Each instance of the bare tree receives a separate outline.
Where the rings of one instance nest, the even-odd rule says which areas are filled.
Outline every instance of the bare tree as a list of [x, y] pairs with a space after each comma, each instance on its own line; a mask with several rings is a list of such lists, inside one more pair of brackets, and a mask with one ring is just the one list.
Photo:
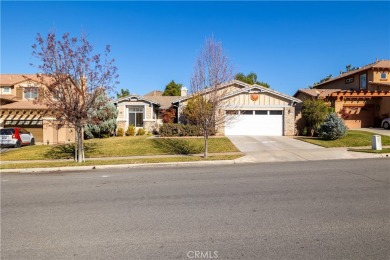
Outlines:
[[97, 97], [105, 91], [111, 91], [117, 82], [117, 68], [113, 65], [114, 59], [109, 59], [110, 46], [107, 45], [103, 55], [93, 53], [93, 47], [83, 34], [80, 38], [71, 37], [66, 33], [58, 40], [55, 33], [48, 33], [46, 40], [38, 32], [37, 39], [37, 44], [32, 45], [33, 51], [33, 56], [37, 58], [40, 62], [37, 67], [40, 72], [41, 83], [46, 86], [40, 93], [41, 97], [39, 102], [46, 104], [50, 112], [60, 123], [69, 125], [75, 128], [76, 138], [75, 160], [78, 162], [84, 162], [84, 156], [83, 127], [88, 123], [88, 110], [93, 109], [99, 109], [99, 103]]
[[226, 104], [225, 96], [231, 91], [228, 87], [223, 87], [223, 84], [233, 79], [233, 71], [228, 58], [224, 53], [222, 47], [222, 43], [215, 41], [213, 37], [208, 37], [205, 42], [196, 61], [193, 74], [191, 80], [191, 89], [192, 99], [189, 101], [194, 110], [193, 113], [196, 117], [196, 121], [203, 133], [204, 141], [204, 157], [207, 158], [208, 154], [208, 139], [211, 134], [218, 130], [218, 128], [226, 124], [226, 117], [223, 115]]

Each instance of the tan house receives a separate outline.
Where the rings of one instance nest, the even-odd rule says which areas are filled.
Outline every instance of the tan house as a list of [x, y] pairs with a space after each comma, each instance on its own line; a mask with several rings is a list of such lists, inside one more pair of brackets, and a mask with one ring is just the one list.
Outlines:
[[[121, 98], [116, 101], [116, 105], [118, 110], [117, 125], [118, 128], [122, 128], [126, 131], [127, 127], [131, 125], [135, 126], [137, 128], [143, 128], [150, 132], [157, 130], [162, 123], [162, 112], [166, 109], [171, 108], [173, 100], [174, 101], [182, 96], [163, 96], [161, 91], [153, 91], [143, 96], [135, 95], [131, 95]], [[182, 95], [187, 95], [185, 87], [182, 90]]]
[[34, 135], [36, 143], [51, 144], [74, 142], [75, 138], [75, 134], [73, 129], [59, 124], [50, 114], [46, 106], [36, 102], [40, 97], [40, 90], [46, 87], [40, 83], [42, 82], [41, 77], [35, 74], [0, 74], [0, 103], [1, 107], [0, 112], [0, 128], [17, 127], [23, 128], [32, 133]]
[[329, 102], [336, 112], [344, 119], [346, 126], [351, 129], [365, 127], [379, 126], [381, 119], [390, 115], [390, 60], [381, 60], [375, 62], [348, 72], [343, 73], [322, 83], [315, 85], [313, 89], [300, 89], [293, 96], [302, 100], [306, 98], [316, 98], [323, 99]]

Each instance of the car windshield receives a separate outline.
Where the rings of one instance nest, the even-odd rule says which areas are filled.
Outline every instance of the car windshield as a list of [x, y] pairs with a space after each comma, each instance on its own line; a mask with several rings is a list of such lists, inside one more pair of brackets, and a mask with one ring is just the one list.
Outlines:
[[0, 129], [0, 135], [13, 135], [14, 133], [14, 129]]

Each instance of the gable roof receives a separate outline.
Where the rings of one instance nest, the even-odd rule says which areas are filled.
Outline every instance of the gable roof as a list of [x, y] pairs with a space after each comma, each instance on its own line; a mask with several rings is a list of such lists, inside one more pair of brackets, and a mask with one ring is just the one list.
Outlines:
[[144, 96], [134, 95], [130, 95], [119, 99], [116, 101], [117, 103], [125, 101], [142, 101], [153, 104], [161, 108], [162, 109], [167, 109], [171, 107], [173, 101], [180, 97], [178, 96]]
[[374, 68], [377, 69], [390, 69], [390, 60], [381, 60], [375, 62], [358, 68], [358, 69], [347, 72], [339, 75], [335, 77], [321, 83], [315, 85], [314, 88], [327, 84], [336, 80], [341, 79], [360, 72]]
[[340, 89], [300, 89], [292, 96], [296, 97], [300, 93], [307, 94], [305, 95], [311, 96], [317, 98], [324, 98], [328, 96], [332, 93], [338, 91], [342, 90]]
[[[258, 89], [262, 92], [268, 93], [281, 97], [294, 102], [300, 103], [302, 101], [298, 99], [272, 89], [261, 86], [256, 84], [252, 85], [243, 82], [238, 80], [234, 80], [221, 84], [220, 89], [221, 89], [228, 86], [238, 85], [242, 88], [238, 90], [233, 92], [223, 98], [227, 98], [241, 93], [248, 92], [254, 89]], [[183, 97], [172, 102], [173, 103], [179, 103], [187, 100], [191, 98], [193, 96], [189, 96]], [[211, 91], [212, 90], [205, 89], [205, 90], [201, 92], [202, 95], [207, 93]]]
[[144, 95], [145, 96], [162, 96], [163, 92], [159, 90], [154, 90]]
[[50, 77], [49, 76], [34, 74], [0, 74], [0, 86], [13, 86], [19, 83], [26, 81], [33, 81], [41, 84], [42, 80], [49, 82], [50, 81]]

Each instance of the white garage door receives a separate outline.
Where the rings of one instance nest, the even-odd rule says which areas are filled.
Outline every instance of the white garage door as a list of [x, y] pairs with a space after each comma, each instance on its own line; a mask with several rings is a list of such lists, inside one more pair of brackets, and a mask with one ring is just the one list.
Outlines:
[[274, 136], [283, 136], [283, 111], [279, 110], [263, 110], [259, 111], [247, 110], [242, 110], [240, 111], [227, 111], [226, 118], [227, 116], [227, 123], [225, 127], [225, 135], [251, 135]]

